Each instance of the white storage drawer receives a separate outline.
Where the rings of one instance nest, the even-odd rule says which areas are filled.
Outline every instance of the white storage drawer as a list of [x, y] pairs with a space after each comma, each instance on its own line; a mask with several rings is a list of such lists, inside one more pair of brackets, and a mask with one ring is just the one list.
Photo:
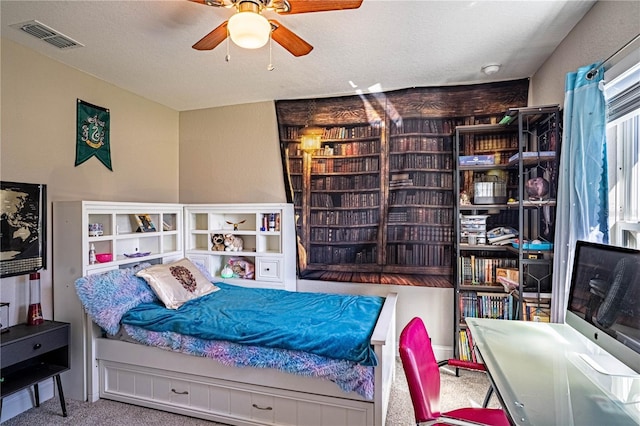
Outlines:
[[282, 264], [283, 260], [279, 258], [262, 258], [258, 257], [256, 260], [256, 280], [280, 281], [283, 279], [282, 274]]
[[174, 412], [237, 425], [255, 424], [264, 425], [363, 426], [373, 425], [373, 404], [367, 402], [341, 399], [305, 393], [298, 393], [285, 390], [160, 370], [105, 361], [100, 361], [100, 397]]

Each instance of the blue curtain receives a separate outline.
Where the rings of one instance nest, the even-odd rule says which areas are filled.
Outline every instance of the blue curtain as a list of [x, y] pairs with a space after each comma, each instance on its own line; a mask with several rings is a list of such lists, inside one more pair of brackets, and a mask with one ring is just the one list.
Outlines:
[[582, 67], [566, 76], [563, 131], [558, 186], [552, 298], [552, 322], [564, 322], [566, 305], [573, 262], [576, 240], [587, 240], [597, 242], [608, 242], [608, 191], [607, 176], [605, 99], [599, 83], [603, 80], [603, 72], [598, 72], [594, 78], [588, 80], [587, 73], [600, 64], [594, 64]]

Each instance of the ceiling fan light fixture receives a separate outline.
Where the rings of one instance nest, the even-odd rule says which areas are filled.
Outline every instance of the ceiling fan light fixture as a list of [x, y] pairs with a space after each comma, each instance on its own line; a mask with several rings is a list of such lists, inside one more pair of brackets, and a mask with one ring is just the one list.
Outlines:
[[265, 45], [269, 40], [271, 29], [271, 25], [263, 15], [250, 11], [240, 12], [233, 15], [229, 20], [227, 26], [231, 40], [240, 47], [248, 49], [256, 49]]

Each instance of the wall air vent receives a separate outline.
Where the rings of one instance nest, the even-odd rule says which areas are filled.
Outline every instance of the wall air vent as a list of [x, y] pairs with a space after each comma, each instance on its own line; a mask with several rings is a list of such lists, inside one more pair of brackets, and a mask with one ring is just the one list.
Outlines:
[[78, 47], [84, 47], [84, 45], [57, 31], [47, 26], [36, 20], [10, 25], [13, 27], [23, 31], [60, 49], [66, 49]]

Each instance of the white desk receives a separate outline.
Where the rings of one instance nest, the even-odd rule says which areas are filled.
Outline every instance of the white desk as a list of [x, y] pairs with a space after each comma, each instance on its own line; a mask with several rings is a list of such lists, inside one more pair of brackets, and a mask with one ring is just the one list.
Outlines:
[[[640, 376], [568, 325], [562, 324], [471, 318], [466, 318], [476, 346], [486, 366], [489, 376], [500, 399], [512, 422], [517, 425], [640, 425]], [[599, 362], [606, 374], [599, 372], [588, 364], [589, 360]]]

